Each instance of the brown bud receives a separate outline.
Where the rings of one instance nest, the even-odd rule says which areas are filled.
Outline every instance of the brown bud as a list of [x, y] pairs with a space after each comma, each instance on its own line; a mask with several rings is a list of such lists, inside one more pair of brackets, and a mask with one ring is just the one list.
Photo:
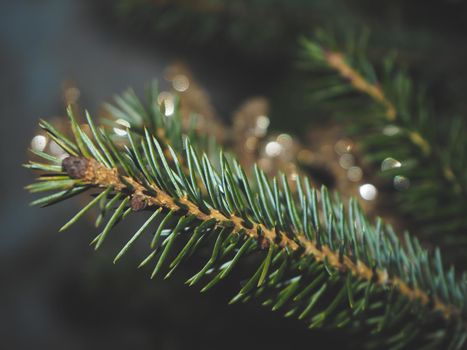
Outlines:
[[260, 249], [265, 250], [269, 249], [270, 243], [270, 241], [266, 238], [263, 236], [259, 236], [258, 239], [258, 244]]
[[140, 195], [136, 195], [138, 194], [132, 196], [130, 205], [133, 211], [140, 211], [145, 209], [147, 205], [145, 198]]
[[83, 157], [78, 157], [70, 156], [62, 160], [62, 168], [71, 178], [76, 179], [81, 179], [85, 177], [86, 171], [88, 164], [88, 160]]

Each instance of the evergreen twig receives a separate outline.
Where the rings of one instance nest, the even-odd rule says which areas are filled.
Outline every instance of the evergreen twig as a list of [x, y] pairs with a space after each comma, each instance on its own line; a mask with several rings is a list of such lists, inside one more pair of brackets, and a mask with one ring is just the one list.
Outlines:
[[[397, 208], [407, 215], [419, 232], [432, 241], [450, 249], [450, 259], [465, 260], [462, 247], [467, 248], [467, 219], [464, 214], [467, 210], [467, 140], [464, 136], [467, 128], [461, 118], [443, 119], [434, 117], [425, 92], [415, 88], [413, 82], [403, 70], [396, 67], [395, 56], [391, 54], [387, 55], [381, 65], [382, 73], [378, 76], [366, 53], [367, 39], [365, 35], [346, 38], [341, 46], [335, 38], [323, 32], [319, 32], [315, 40], [303, 40], [306, 56], [303, 61], [304, 68], [312, 71], [315, 76], [308, 95], [313, 103], [313, 108], [321, 109], [332, 115], [342, 118], [347, 123], [350, 134], [356, 137], [366, 159], [379, 167], [386, 159], [395, 160], [398, 166], [391, 169], [383, 169], [379, 174], [391, 180], [396, 176], [405, 176], [410, 182], [410, 188], [399, 192]], [[438, 208], [442, 202], [443, 208]]]
[[[371, 225], [354, 200], [350, 201], [346, 211], [338, 199], [332, 200], [326, 188], [315, 190], [307, 180], [296, 177], [297, 192], [292, 194], [283, 175], [270, 181], [258, 168], [254, 180], [247, 179], [244, 171], [236, 161], [221, 153], [214, 164], [191, 143], [190, 139], [181, 133], [173, 141], [183, 144], [179, 151], [174, 151], [170, 144], [161, 145], [160, 140], [148, 131], [137, 134], [128, 129], [129, 143], [121, 149], [88, 117], [92, 137], [86, 135], [70, 114], [74, 142], [56, 134], [50, 125], [42, 123], [43, 128], [74, 152], [61, 162], [44, 155], [46, 163], [30, 162], [28, 167], [60, 176], [28, 186], [31, 191], [59, 191], [40, 200], [39, 204], [46, 205], [68, 198], [78, 192], [93, 190], [99, 194], [64, 226], [69, 226], [99, 202], [102, 214], [109, 217], [103, 229], [92, 241], [98, 249], [116, 225], [132, 212], [149, 211], [150, 216], [117, 254], [115, 262], [123, 256], [151, 225], [157, 229], [150, 242], [148, 254], [139, 266], [153, 265], [152, 278], [166, 270], [166, 276], [171, 276], [177, 267], [203, 246], [211, 249], [210, 260], [187, 282], [194, 284], [206, 281], [202, 291], [208, 290], [231, 274], [232, 269], [248, 256], [260, 256], [259, 266], [250, 266], [251, 272], [232, 302], [245, 301], [254, 296], [260, 298], [274, 310], [283, 310], [287, 316], [295, 315], [313, 328], [342, 328], [362, 334], [360, 338], [368, 347], [409, 348], [415, 345], [459, 349], [467, 336], [466, 321], [467, 276], [457, 279], [454, 269], [444, 270], [439, 249], [433, 260], [417, 240], [407, 235], [403, 245], [389, 226], [378, 220], [376, 226]], [[158, 120], [167, 127], [181, 121], [176, 118]], [[172, 159], [167, 158], [163, 149], [169, 149]], [[181, 168], [182, 159], [187, 168]]]

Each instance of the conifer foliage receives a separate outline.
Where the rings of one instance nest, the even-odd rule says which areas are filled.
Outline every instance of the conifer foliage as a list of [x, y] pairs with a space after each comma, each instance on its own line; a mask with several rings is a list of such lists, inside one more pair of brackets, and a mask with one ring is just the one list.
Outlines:
[[[313, 40], [303, 40], [304, 52], [302, 67], [313, 76], [306, 88], [307, 100], [312, 108], [335, 118], [348, 126], [347, 130], [358, 142], [366, 160], [382, 170], [377, 172], [388, 181], [404, 180], [407, 188], [402, 187], [396, 195], [396, 209], [405, 215], [424, 239], [449, 249], [450, 261], [465, 262], [464, 252], [467, 247], [467, 219], [464, 214], [467, 210], [467, 151], [466, 124], [461, 117], [439, 116], [424, 88], [416, 85], [412, 80], [406, 70], [399, 67], [396, 52], [385, 54], [380, 65], [376, 65], [371, 62], [368, 51], [368, 33], [340, 35], [332, 35], [324, 31], [318, 31]], [[394, 165], [385, 167], [385, 160]]]
[[249, 177], [231, 154], [225, 153], [193, 130], [183, 130], [178, 112], [167, 118], [156, 102], [157, 93], [153, 88], [149, 93], [149, 103], [146, 107], [131, 92], [119, 97], [112, 112], [128, 122], [126, 141], [109, 129], [97, 126], [87, 113], [88, 132], [75, 119], [69, 109], [70, 125], [74, 139], [68, 138], [47, 122], [41, 120], [40, 125], [69, 155], [62, 160], [43, 152], [33, 151], [43, 161], [31, 161], [25, 166], [40, 172], [36, 182], [27, 188], [32, 192], [53, 192], [34, 201], [35, 205], [48, 206], [85, 192], [91, 200], [60, 229], [67, 229], [91, 209], [96, 207], [100, 214], [96, 223], [100, 228], [92, 243], [97, 250], [109, 239], [115, 226], [130, 215], [146, 216], [140, 227], [129, 233], [127, 241], [116, 254], [114, 263], [123, 258], [137, 240], [145, 240], [149, 243], [139, 265], [151, 269], [151, 278], [170, 276], [193, 255], [209, 249], [205, 264], [186, 281], [190, 285], [198, 285], [205, 292], [233, 275], [232, 271], [240, 264], [245, 265], [250, 273], [240, 281], [230, 303], [258, 299], [267, 307], [303, 321], [310, 328], [339, 328], [352, 336], [357, 346], [395, 349], [421, 347], [428, 349], [460, 349], [467, 335], [467, 274], [459, 277], [452, 268], [445, 269], [438, 248], [432, 254], [422, 248], [418, 240], [408, 235], [401, 241], [392, 228], [380, 220], [370, 223], [353, 198], [346, 206], [325, 188], [317, 189], [305, 178], [296, 177], [292, 186], [283, 174], [270, 179], [256, 166]]

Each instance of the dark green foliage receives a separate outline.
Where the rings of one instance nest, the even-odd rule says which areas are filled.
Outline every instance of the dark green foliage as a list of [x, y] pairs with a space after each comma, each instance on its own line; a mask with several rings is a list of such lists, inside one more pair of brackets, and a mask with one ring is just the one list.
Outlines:
[[162, 37], [169, 37], [171, 42], [181, 42], [184, 46], [191, 45], [215, 46], [216, 50], [225, 49], [253, 58], [259, 57], [277, 60], [282, 57], [289, 56], [297, 45], [294, 39], [301, 33], [306, 32], [317, 13], [317, 9], [329, 11], [332, 6], [312, 1], [292, 0], [288, 1], [272, 0], [258, 0], [254, 1], [234, 0], [200, 0], [195, 2], [182, 0], [172, 1], [126, 0], [120, 0], [108, 6], [113, 8], [115, 17], [118, 21], [139, 31]]
[[[92, 192], [96, 196], [62, 228], [67, 228], [92, 207], [100, 209], [97, 225], [104, 228], [93, 240], [96, 249], [104, 243], [112, 229], [127, 216], [142, 208], [150, 215], [140, 227], [130, 234], [127, 242], [114, 258], [119, 261], [138, 239], [149, 236], [147, 250], [140, 265], [152, 269], [151, 277], [169, 276], [194, 253], [210, 250], [208, 260], [186, 283], [201, 285], [201, 290], [206, 291], [230, 276], [237, 265], [242, 264], [251, 272], [240, 281], [240, 289], [232, 299], [232, 303], [256, 298], [271, 309], [298, 318], [311, 328], [341, 328], [353, 336], [356, 347], [399, 349], [403, 348], [460, 349], [466, 337], [467, 287], [465, 274], [459, 279], [453, 268], [445, 271], [438, 249], [433, 260], [417, 240], [407, 235], [403, 245], [390, 227], [379, 221], [373, 226], [352, 199], [346, 209], [338, 199], [332, 199], [325, 187], [319, 191], [312, 187], [307, 179], [295, 178], [297, 191], [293, 194], [284, 175], [272, 180], [256, 167], [252, 179], [247, 178], [243, 169], [232, 157], [220, 153], [214, 162], [182, 132], [179, 117], [162, 117], [153, 103], [150, 108], [140, 108], [130, 117], [137, 104], [135, 99], [130, 110], [126, 104], [120, 105], [120, 116], [133, 121], [136, 115], [153, 127], [149, 130], [130, 128], [127, 143], [120, 139], [95, 126], [91, 126], [92, 137], [85, 134], [70, 114], [75, 141], [71, 141], [58, 134], [46, 123], [41, 126], [70, 150], [70, 154], [86, 163], [87, 171], [81, 179], [72, 179], [55, 157], [39, 153], [46, 163], [29, 163], [28, 167], [46, 172], [29, 188], [32, 192], [46, 190], [60, 191], [35, 202], [42, 205], [52, 204], [84, 191]], [[410, 291], [418, 291], [425, 297], [411, 296]], [[163, 141], [159, 134], [159, 129], [165, 130]], [[169, 158], [163, 150], [170, 150], [174, 149]], [[90, 176], [91, 170], [103, 176]]]
[[[367, 46], [367, 34], [346, 36], [342, 41], [324, 32], [319, 32], [315, 40], [304, 40], [304, 51], [303, 68], [312, 72], [314, 78], [310, 80], [306, 88], [307, 103], [315, 112], [310, 115], [331, 115], [346, 125], [349, 133], [358, 143], [366, 161], [373, 164], [384, 179], [388, 188], [392, 188], [396, 176], [402, 176], [410, 181], [410, 188], [396, 191], [397, 208], [406, 215], [416, 233], [421, 233], [424, 238], [449, 249], [449, 258], [453, 261], [457, 260], [466, 261], [464, 252], [467, 246], [467, 154], [466, 124], [462, 118], [449, 118], [435, 114], [425, 90], [415, 86], [405, 70], [396, 66], [396, 54], [387, 54], [379, 66], [375, 67], [368, 59]], [[351, 77], [343, 77], [342, 72], [330, 63], [331, 55], [340, 54], [346, 66], [352, 70], [351, 76], [357, 74], [368, 84], [382, 93], [383, 99], [373, 96], [355, 85]], [[380, 170], [385, 159], [396, 162], [401, 166], [390, 169]]]

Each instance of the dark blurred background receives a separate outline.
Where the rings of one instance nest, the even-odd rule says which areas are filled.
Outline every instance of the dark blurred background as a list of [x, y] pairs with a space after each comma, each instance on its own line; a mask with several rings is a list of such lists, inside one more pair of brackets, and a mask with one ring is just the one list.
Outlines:
[[[182, 276], [166, 281], [149, 281], [147, 271], [135, 270], [136, 258], [132, 256], [116, 266], [111, 263], [117, 245], [110, 244], [97, 254], [88, 246], [94, 228], [85, 220], [64, 234], [56, 231], [78, 206], [72, 201], [44, 210], [27, 205], [34, 198], [22, 188], [33, 180], [30, 172], [20, 166], [27, 158], [27, 149], [36, 131], [38, 118], [51, 118], [64, 115], [63, 86], [71, 83], [79, 89], [80, 105], [96, 113], [101, 103], [131, 85], [141, 94], [142, 87], [153, 78], [161, 78], [166, 66], [180, 58], [192, 69], [196, 78], [207, 90], [220, 115], [229, 116], [244, 98], [257, 94], [273, 96], [288, 73], [293, 60], [296, 35], [283, 36], [277, 47], [287, 44], [287, 49], [265, 55], [247, 47], [262, 26], [262, 18], [255, 18], [255, 25], [244, 32], [239, 40], [226, 40], [221, 36], [212, 36], [205, 40], [193, 40], [182, 30], [162, 34], [142, 25], [146, 20], [122, 5], [118, 7], [107, 1], [49, 0], [17, 0], [0, 4], [0, 147], [2, 167], [0, 186], [0, 278], [0, 342], [3, 349], [83, 349], [124, 349], [128, 348], [155, 349], [217, 348], [220, 340], [226, 349], [242, 348], [296, 349], [321, 343], [329, 348], [344, 347], [338, 336], [310, 332], [298, 321], [286, 319], [254, 304], [226, 306], [234, 286], [225, 285], [205, 295], [184, 285]], [[441, 102], [451, 106], [455, 102], [457, 111], [465, 111], [466, 60], [467, 7], [463, 1], [340, 1], [297, 1], [296, 10], [305, 5], [312, 21], [322, 25], [332, 18], [364, 23], [374, 29], [374, 39], [382, 47], [400, 48], [415, 66], [415, 72], [435, 90]], [[131, 221], [114, 233], [120, 235], [132, 227]], [[272, 119], [273, 126], [280, 127], [286, 123]], [[294, 125], [293, 116], [288, 116], [287, 123]], [[212, 27], [218, 32], [222, 20]], [[264, 31], [272, 30], [269, 22]]]

